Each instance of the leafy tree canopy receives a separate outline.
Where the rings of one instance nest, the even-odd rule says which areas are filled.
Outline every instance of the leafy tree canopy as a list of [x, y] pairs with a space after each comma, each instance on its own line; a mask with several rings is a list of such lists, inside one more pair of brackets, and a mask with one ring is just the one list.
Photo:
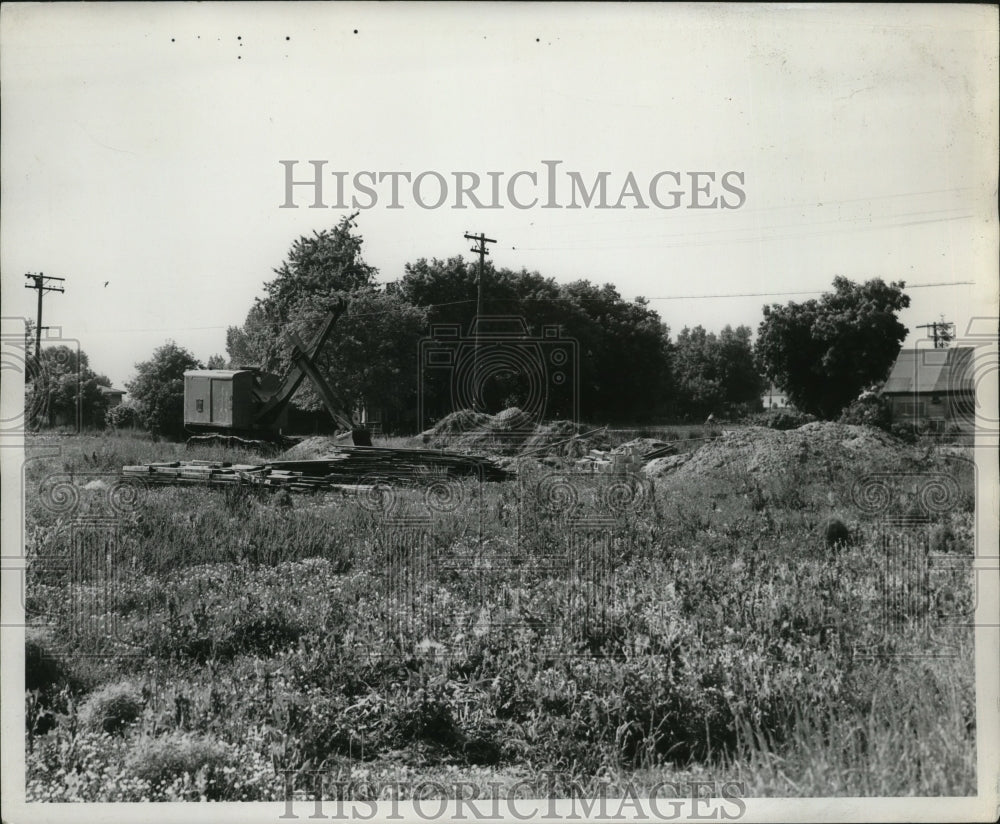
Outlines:
[[30, 426], [76, 425], [78, 406], [82, 425], [102, 425], [108, 398], [101, 392], [101, 387], [111, 387], [111, 382], [106, 376], [95, 373], [90, 367], [87, 353], [65, 345], [43, 346], [39, 360], [32, 359], [32, 368], [26, 377], [25, 394], [26, 420]]
[[745, 326], [734, 328], [727, 324], [718, 336], [699, 326], [690, 329], [686, 327], [681, 331], [674, 346], [673, 356], [679, 411], [684, 417], [695, 418], [719, 412], [750, 411], [759, 405], [764, 383], [755, 364], [750, 328]]
[[898, 313], [909, 306], [910, 298], [903, 292], [904, 282], [887, 283], [877, 278], [858, 284], [838, 275], [833, 281], [834, 291], [803, 303], [773, 304], [763, 308], [764, 317], [758, 329], [756, 353], [764, 373], [787, 392], [791, 401], [800, 409], [827, 418], [834, 418], [867, 386], [885, 379], [907, 334], [905, 326], [898, 321]]
[[136, 377], [125, 385], [138, 409], [142, 425], [151, 432], [179, 439], [183, 433], [183, 407], [184, 387], [183, 374], [186, 370], [202, 368], [202, 364], [186, 349], [171, 340], [155, 350], [150, 360], [136, 364]]
[[[355, 216], [344, 217], [336, 227], [294, 241], [284, 262], [274, 270], [276, 277], [264, 285], [265, 295], [254, 302], [242, 327], [231, 327], [227, 333], [227, 352], [234, 367], [255, 365], [278, 374], [284, 374], [292, 367], [292, 347], [287, 334], [294, 331], [303, 341], [309, 341], [325, 320], [327, 313], [342, 301], [346, 307], [318, 359], [324, 377], [343, 402], [344, 412], [350, 416], [362, 403], [371, 407], [415, 409], [416, 363], [418, 341], [426, 319], [424, 310], [409, 305], [398, 293], [390, 293], [375, 284], [376, 269], [365, 263], [362, 257], [363, 238], [355, 233]], [[294, 402], [297, 407], [309, 410], [323, 409], [323, 403], [308, 380], [297, 391]]]
[[[598, 285], [584, 279], [562, 285], [535, 272], [498, 269], [488, 263], [483, 270], [483, 314], [488, 317], [520, 317], [530, 337], [543, 338], [546, 327], [558, 327], [562, 338], [574, 341], [579, 376], [572, 373], [557, 387], [553, 381], [545, 388], [549, 396], [546, 412], [549, 417], [569, 417], [576, 414], [585, 419], [635, 420], [663, 412], [670, 397], [669, 330], [643, 299], [625, 301], [612, 284]], [[410, 303], [426, 307], [430, 324], [459, 324], [466, 345], [471, 339], [471, 326], [477, 310], [478, 264], [456, 257], [443, 261], [422, 259], [407, 265], [398, 289]], [[483, 395], [488, 397], [487, 412], [509, 404], [522, 404], [532, 378], [513, 369], [508, 373], [491, 375], [492, 387], [484, 387]], [[423, 376], [425, 393], [441, 414], [452, 410], [448, 376]], [[540, 362], [537, 377], [547, 382], [556, 377], [555, 370]]]

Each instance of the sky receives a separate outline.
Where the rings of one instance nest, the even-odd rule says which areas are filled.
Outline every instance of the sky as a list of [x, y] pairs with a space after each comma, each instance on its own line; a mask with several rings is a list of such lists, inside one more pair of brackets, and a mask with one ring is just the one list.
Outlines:
[[[838, 275], [940, 285], [909, 288], [908, 345], [926, 333], [915, 326], [946, 318], [962, 333], [973, 316], [997, 316], [997, 16], [991, 6], [796, 6], [522, 5], [56, 3], [3, 5], [0, 15], [0, 93], [2, 97], [0, 247], [4, 317], [34, 317], [36, 294], [23, 288], [27, 272], [65, 277], [65, 293], [45, 295], [44, 322], [87, 351], [92, 367], [120, 387], [163, 342], [172, 338], [203, 360], [225, 350], [226, 327], [239, 324], [296, 237], [335, 225], [351, 208], [336, 208], [336, 174], [361, 204], [357, 221], [366, 260], [389, 282], [420, 257], [472, 256], [465, 232], [487, 234], [494, 265], [616, 285], [623, 298], [647, 297], [675, 335], [684, 326], [758, 325], [763, 303], [816, 298]], [[352, 186], [355, 173], [427, 174], [416, 194], [432, 207], [441, 175], [449, 195], [439, 208], [422, 208], [404, 178], [393, 209], [388, 178], [376, 186], [377, 203]], [[323, 161], [325, 208], [314, 209], [309, 187], [297, 186], [287, 209], [283, 161], [295, 161], [295, 181], [311, 178], [310, 161]], [[490, 179], [500, 180], [499, 208], [455, 208], [457, 172], [478, 174], [480, 202], [490, 203]], [[569, 208], [572, 171], [589, 187], [605, 171], [610, 208]], [[558, 208], [547, 208], [546, 169], [556, 169]], [[680, 189], [678, 208], [659, 208], [648, 194], [652, 180], [663, 205]], [[639, 196], [618, 197], [632, 175]], [[730, 183], [743, 197], [720, 187], [726, 172]]]

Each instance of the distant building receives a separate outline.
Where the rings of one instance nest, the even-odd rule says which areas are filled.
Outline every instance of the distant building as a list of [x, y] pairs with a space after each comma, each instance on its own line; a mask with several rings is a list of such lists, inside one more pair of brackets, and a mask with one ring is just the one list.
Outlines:
[[107, 399], [107, 406], [109, 409], [121, 404], [126, 393], [125, 390], [118, 389], [111, 387], [101, 386], [100, 388], [101, 394]]
[[764, 410], [775, 408], [783, 408], [788, 406], [788, 396], [784, 391], [771, 384], [767, 390], [763, 394], [761, 399]]
[[893, 423], [911, 423], [931, 431], [943, 431], [949, 424], [960, 430], [972, 431], [974, 424], [975, 387], [973, 381], [973, 347], [956, 347], [952, 348], [922, 348], [901, 350], [880, 395], [889, 399]]

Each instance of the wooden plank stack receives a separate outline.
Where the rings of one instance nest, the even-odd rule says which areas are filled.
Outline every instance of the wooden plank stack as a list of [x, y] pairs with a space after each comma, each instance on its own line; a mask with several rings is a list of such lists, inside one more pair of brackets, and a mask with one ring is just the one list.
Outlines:
[[253, 465], [199, 460], [166, 462], [123, 467], [122, 474], [127, 477], [141, 478], [150, 483], [221, 485], [248, 483], [271, 487], [283, 487], [298, 491], [329, 489], [361, 492], [381, 483], [421, 485], [439, 478], [469, 476], [491, 481], [507, 479], [507, 472], [488, 458], [463, 454], [425, 450], [345, 446], [320, 459], [267, 462]]

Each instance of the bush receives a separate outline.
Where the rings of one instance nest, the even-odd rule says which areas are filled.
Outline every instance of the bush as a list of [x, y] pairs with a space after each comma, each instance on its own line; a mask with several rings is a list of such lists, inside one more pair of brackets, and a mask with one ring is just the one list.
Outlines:
[[62, 664], [51, 652], [42, 638], [34, 634], [29, 634], [25, 641], [25, 687], [27, 691], [39, 690], [45, 693], [52, 688], [64, 684], [67, 680], [67, 674]]
[[126, 388], [141, 410], [142, 425], [155, 434], [179, 439], [183, 436], [184, 371], [200, 368], [201, 364], [189, 351], [170, 341], [154, 351], [152, 358], [148, 361], [136, 364], [136, 378], [126, 384]]
[[791, 430], [817, 420], [813, 415], [799, 411], [793, 408], [780, 408], [778, 409], [771, 409], [750, 418], [749, 422], [755, 425], [780, 430]]
[[140, 425], [140, 413], [138, 408], [134, 404], [128, 403], [122, 403], [107, 410], [105, 417], [105, 424], [112, 429], [135, 428]]
[[915, 444], [919, 439], [920, 434], [917, 425], [907, 422], [905, 423], [898, 423], [892, 424], [889, 430], [891, 434], [907, 444]]
[[131, 683], [124, 682], [107, 685], [91, 695], [80, 708], [80, 719], [86, 727], [96, 732], [119, 733], [140, 718], [143, 710], [143, 703], [140, 691]]
[[865, 425], [875, 427], [888, 432], [891, 427], [891, 409], [887, 400], [872, 393], [868, 393], [851, 403], [841, 414], [838, 423], [853, 425]]
[[203, 769], [210, 781], [217, 774], [221, 776], [223, 768], [232, 766], [232, 757], [229, 749], [225, 744], [210, 736], [175, 733], [157, 738], [141, 738], [127, 758], [127, 768], [132, 776], [148, 781], [153, 786], [171, 781], [186, 774], [193, 776]]
[[834, 548], [847, 545], [851, 543], [851, 537], [849, 529], [841, 519], [836, 517], [831, 517], [823, 522], [821, 529], [826, 548]]

